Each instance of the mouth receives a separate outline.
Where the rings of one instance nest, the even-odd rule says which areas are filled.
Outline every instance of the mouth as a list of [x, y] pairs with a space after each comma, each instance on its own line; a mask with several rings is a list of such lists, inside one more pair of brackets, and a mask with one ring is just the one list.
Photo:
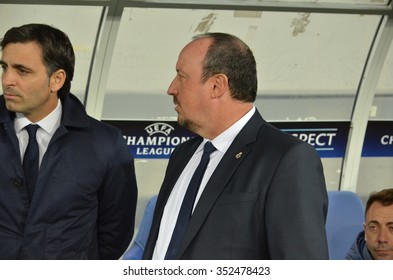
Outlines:
[[174, 109], [177, 113], [178, 111], [180, 107], [180, 106], [178, 101], [175, 97], [173, 101], [174, 107]]
[[387, 256], [389, 252], [388, 250], [376, 250], [377, 255], [380, 256]]
[[378, 249], [375, 251], [380, 252], [387, 252], [390, 250], [386, 249]]
[[16, 100], [14, 99], [18, 96], [15, 94], [13, 94], [5, 92], [3, 93], [5, 100]]

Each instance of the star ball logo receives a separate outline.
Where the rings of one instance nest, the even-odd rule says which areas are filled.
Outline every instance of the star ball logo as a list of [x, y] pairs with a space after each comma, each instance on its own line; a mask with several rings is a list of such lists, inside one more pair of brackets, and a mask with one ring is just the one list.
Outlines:
[[169, 136], [172, 131], [174, 131], [174, 127], [166, 123], [158, 122], [160, 123], [152, 123], [152, 124], [145, 127], [145, 131], [151, 136], [155, 134], [162, 134], [166, 136]]

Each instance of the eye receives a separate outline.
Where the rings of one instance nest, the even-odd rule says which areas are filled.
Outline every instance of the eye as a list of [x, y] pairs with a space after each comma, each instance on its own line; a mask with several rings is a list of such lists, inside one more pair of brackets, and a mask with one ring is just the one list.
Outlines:
[[30, 73], [29, 72], [29, 71], [23, 68], [19, 68], [18, 71], [19, 73], [23, 75], [24, 74]]
[[177, 73], [176, 77], [182, 80], [186, 79], [187, 77], [187, 75], [182, 71], [177, 71]]
[[374, 232], [377, 230], [377, 226], [375, 225], [368, 225], [367, 228], [369, 231]]

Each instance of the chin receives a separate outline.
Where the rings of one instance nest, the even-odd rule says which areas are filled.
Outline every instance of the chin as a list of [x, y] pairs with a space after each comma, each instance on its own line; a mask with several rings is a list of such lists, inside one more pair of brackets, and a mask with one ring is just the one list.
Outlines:
[[193, 127], [190, 122], [189, 122], [186, 120], [178, 120], [178, 122], [180, 126], [189, 130], [193, 131], [192, 128]]
[[381, 255], [383, 256], [376, 255], [378, 256], [374, 259], [379, 260], [393, 260], [393, 256], [389, 255]]
[[17, 106], [12, 102], [6, 101], [6, 107], [8, 111], [15, 112], [21, 112], [21, 110], [17, 108]]

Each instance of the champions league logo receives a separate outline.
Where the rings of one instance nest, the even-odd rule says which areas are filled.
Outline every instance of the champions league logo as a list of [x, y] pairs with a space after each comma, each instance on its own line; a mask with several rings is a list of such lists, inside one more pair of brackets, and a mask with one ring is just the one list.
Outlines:
[[191, 132], [181, 127], [175, 122], [159, 122], [137, 121], [132, 124], [134, 124], [131, 135], [125, 136], [126, 141], [135, 158], [169, 158], [174, 149], [180, 144], [194, 136]]

